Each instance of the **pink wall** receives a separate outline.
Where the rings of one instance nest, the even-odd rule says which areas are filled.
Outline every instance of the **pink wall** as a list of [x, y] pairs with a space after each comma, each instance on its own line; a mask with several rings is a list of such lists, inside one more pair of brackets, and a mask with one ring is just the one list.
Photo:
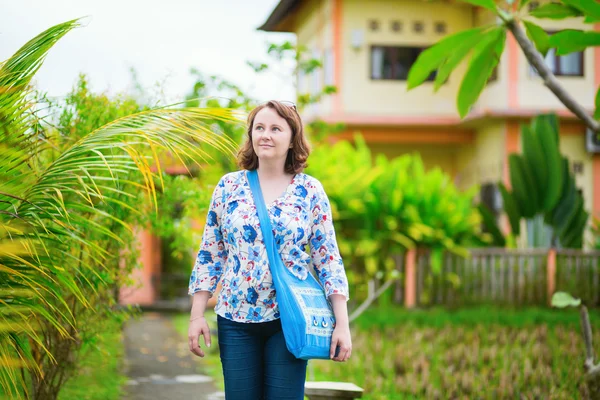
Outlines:
[[137, 268], [132, 271], [131, 278], [134, 282], [133, 286], [123, 287], [120, 291], [120, 304], [129, 304], [150, 305], [158, 298], [158, 294], [160, 282], [161, 262], [161, 258], [160, 239], [152, 235], [149, 230], [144, 230], [138, 229], [137, 234], [140, 252], [139, 262], [142, 264], [141, 268]]

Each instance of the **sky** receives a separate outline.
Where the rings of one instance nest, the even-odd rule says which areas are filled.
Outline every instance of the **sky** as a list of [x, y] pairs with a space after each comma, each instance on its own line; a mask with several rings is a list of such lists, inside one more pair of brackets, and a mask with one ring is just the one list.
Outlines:
[[195, 80], [189, 71], [193, 66], [207, 75], [215, 74], [222, 76], [243, 88], [253, 97], [261, 101], [271, 99], [294, 100], [293, 79], [282, 79], [281, 72], [256, 75], [245, 61], [269, 61], [266, 51], [268, 42], [295, 41], [295, 34], [269, 33], [255, 29], [266, 21], [279, 0], [101, 0], [0, 0], [0, 60], [5, 60], [29, 40], [52, 25], [85, 16], [84, 26], [70, 32], [51, 49], [35, 80], [38, 87], [52, 97], [62, 97], [72, 88], [80, 73], [88, 75], [93, 91], [115, 93], [133, 89], [131, 68], [135, 69], [138, 81], [146, 91], [169, 102], [180, 101], [190, 91]]

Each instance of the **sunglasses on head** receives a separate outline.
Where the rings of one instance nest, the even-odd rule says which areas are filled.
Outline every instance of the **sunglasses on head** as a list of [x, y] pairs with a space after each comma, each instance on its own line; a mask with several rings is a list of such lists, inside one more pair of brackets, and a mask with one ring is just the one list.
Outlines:
[[[283, 100], [284, 101], [275, 100], [271, 100], [276, 102], [291, 108], [295, 111], [297, 112], [297, 107], [295, 103], [291, 101]], [[266, 101], [263, 103], [260, 104], [262, 105], [266, 104], [270, 101]]]
[[297, 111], [297, 107], [295, 103], [290, 101], [280, 101], [278, 102], [289, 107], [296, 111]]

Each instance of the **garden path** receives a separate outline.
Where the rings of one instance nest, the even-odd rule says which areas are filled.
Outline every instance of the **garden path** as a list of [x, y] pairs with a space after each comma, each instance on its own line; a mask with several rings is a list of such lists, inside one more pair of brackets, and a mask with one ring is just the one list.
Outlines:
[[138, 318], [132, 319], [126, 323], [125, 330], [126, 368], [129, 379], [126, 386], [126, 394], [123, 400], [169, 400], [173, 399], [202, 400], [213, 400], [224, 399], [224, 394], [216, 389], [211, 378], [198, 372], [201, 368], [202, 360], [189, 352], [187, 341], [178, 334], [168, 316], [153, 312], [146, 312]]

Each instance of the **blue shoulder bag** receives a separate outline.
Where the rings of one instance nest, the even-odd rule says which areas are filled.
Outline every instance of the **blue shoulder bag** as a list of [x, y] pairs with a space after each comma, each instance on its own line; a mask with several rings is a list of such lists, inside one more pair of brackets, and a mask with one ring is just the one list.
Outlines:
[[252, 170], [247, 173], [258, 215], [264, 242], [267, 249], [270, 269], [273, 279], [283, 332], [288, 350], [298, 359], [330, 359], [331, 338], [335, 324], [335, 318], [330, 304], [321, 285], [310, 272], [306, 279], [302, 280], [291, 273], [284, 264], [275, 243], [273, 231], [261, 190], [257, 170]]

